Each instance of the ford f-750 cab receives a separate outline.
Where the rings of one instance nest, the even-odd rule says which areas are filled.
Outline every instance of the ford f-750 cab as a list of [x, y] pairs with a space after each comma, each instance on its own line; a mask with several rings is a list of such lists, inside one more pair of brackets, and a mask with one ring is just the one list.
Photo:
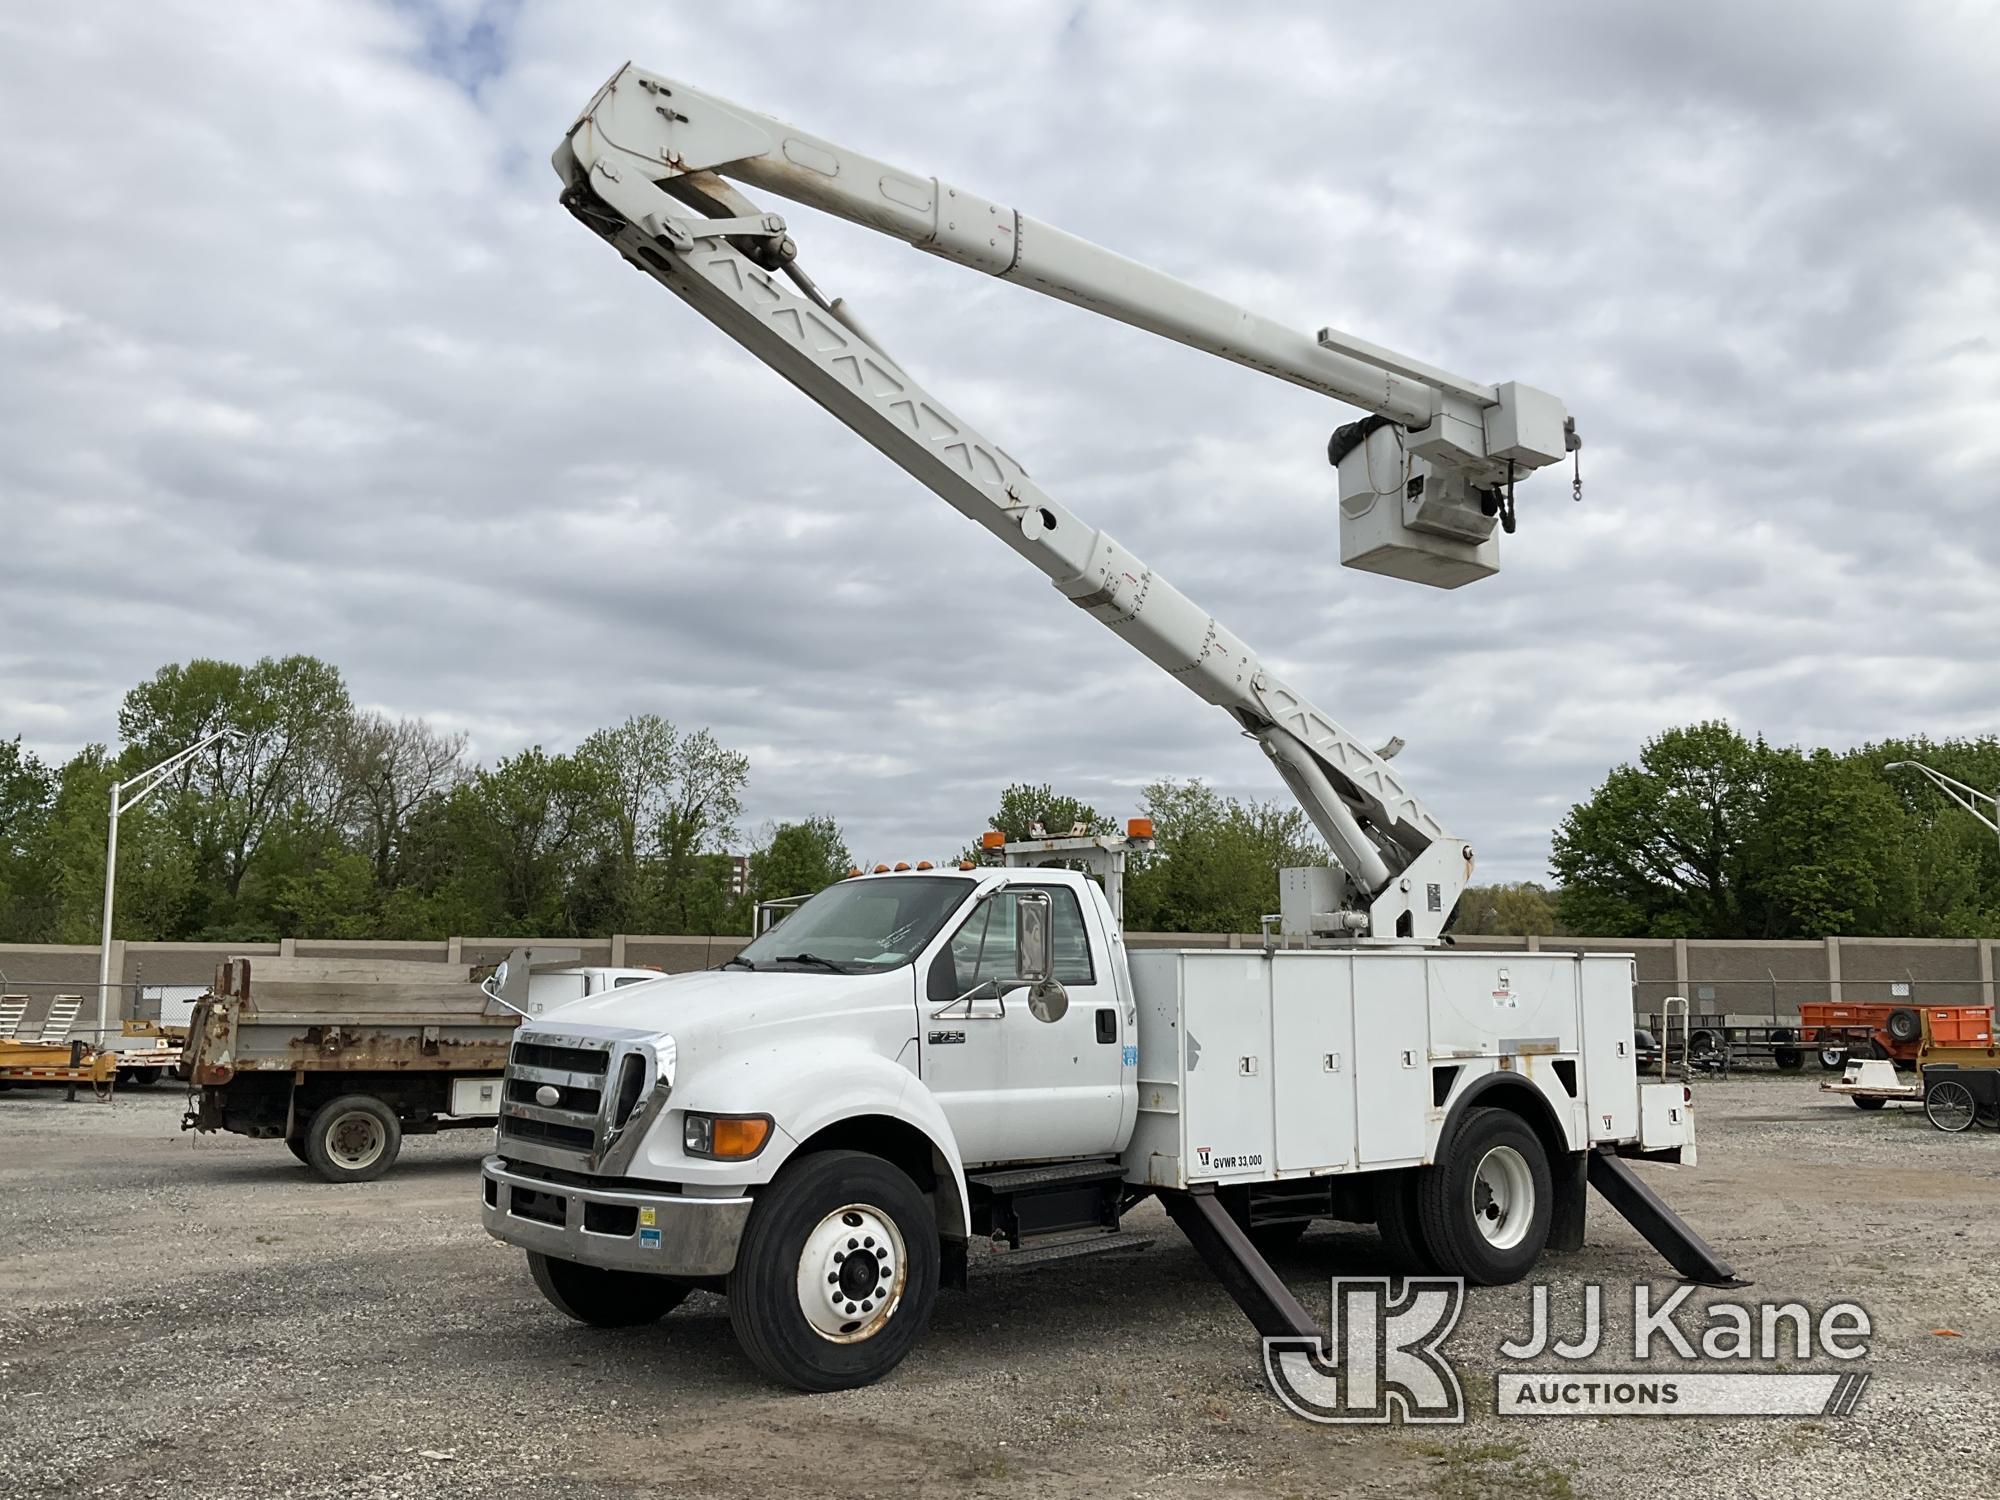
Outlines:
[[1116, 1230], [1123, 1210], [1156, 1193], [1210, 1255], [1210, 1219], [1226, 1217], [1224, 1253], [1268, 1276], [1258, 1252], [1324, 1216], [1379, 1224], [1389, 1262], [1497, 1284], [1523, 1276], [1547, 1247], [1580, 1244], [1587, 1159], [1600, 1151], [1690, 1160], [1695, 1129], [1682, 1084], [1639, 1084], [1632, 1050], [1632, 960], [1615, 956], [1285, 946], [1126, 953], [1114, 908], [1096, 882], [1072, 869], [982, 867], [853, 877], [819, 894], [721, 968], [625, 987], [524, 1022], [512, 1043], [495, 1154], [485, 1162], [484, 1221], [492, 1234], [525, 1250], [536, 1283], [557, 1308], [590, 1324], [619, 1325], [656, 1320], [697, 1287], [725, 1292], [743, 1349], [770, 1376], [812, 1390], [869, 1382], [893, 1367], [922, 1331], [940, 1285], [964, 1285], [967, 1243], [977, 1235], [1011, 1248], [1052, 1236], [1079, 1248]]

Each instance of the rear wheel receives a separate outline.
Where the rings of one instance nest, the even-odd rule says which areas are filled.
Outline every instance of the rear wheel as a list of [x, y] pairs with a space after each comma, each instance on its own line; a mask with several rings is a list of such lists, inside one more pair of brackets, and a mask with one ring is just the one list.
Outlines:
[[118, 1077], [120, 1083], [129, 1088], [149, 1088], [159, 1083], [164, 1075], [164, 1070], [159, 1067], [137, 1067], [120, 1070]]
[[1495, 1285], [1516, 1282], [1534, 1266], [1546, 1244], [1552, 1215], [1553, 1183], [1545, 1152], [1533, 1131], [1521, 1118], [1505, 1110], [1471, 1109], [1452, 1138], [1447, 1159], [1417, 1174], [1416, 1197], [1424, 1241], [1443, 1271], [1479, 1285]]
[[788, 1164], [757, 1200], [727, 1284], [731, 1323], [746, 1354], [768, 1377], [803, 1390], [821, 1392], [867, 1385], [887, 1375], [906, 1356], [928, 1321], [940, 1278], [938, 1233], [929, 1202], [909, 1176], [883, 1159], [858, 1151], [816, 1152]]
[[1959, 1133], [1968, 1130], [1980, 1113], [1970, 1090], [1962, 1083], [1950, 1079], [1932, 1082], [1924, 1094], [1924, 1113], [1934, 1128], [1949, 1133]]
[[1412, 1273], [1429, 1273], [1437, 1270], [1437, 1261], [1425, 1244], [1416, 1199], [1416, 1171], [1405, 1170], [1382, 1173], [1376, 1187], [1377, 1224], [1390, 1261], [1395, 1268]]
[[1887, 1101], [1881, 1098], [1856, 1095], [1852, 1096], [1853, 1102], [1857, 1108], [1867, 1111], [1877, 1111], [1882, 1109]]
[[1818, 1058], [1821, 1068], [1826, 1071], [1838, 1071], [1843, 1067], [1847, 1050], [1843, 1042], [1832, 1032], [1822, 1030], [1815, 1039], [1818, 1050]]
[[390, 1168], [399, 1152], [402, 1132], [396, 1112], [376, 1096], [356, 1094], [338, 1097], [318, 1109], [305, 1129], [305, 1159], [327, 1182], [340, 1183], [366, 1181], [378, 1178]]
[[1789, 1028], [1779, 1028], [1770, 1035], [1774, 1044], [1773, 1061], [1778, 1071], [1795, 1072], [1802, 1069], [1805, 1059], [1805, 1053], [1795, 1044], [1798, 1040], [1797, 1034]]
[[646, 1273], [603, 1268], [529, 1252], [527, 1257], [533, 1281], [549, 1303], [570, 1318], [596, 1328], [640, 1327], [657, 1321], [683, 1302], [691, 1289], [678, 1279]]

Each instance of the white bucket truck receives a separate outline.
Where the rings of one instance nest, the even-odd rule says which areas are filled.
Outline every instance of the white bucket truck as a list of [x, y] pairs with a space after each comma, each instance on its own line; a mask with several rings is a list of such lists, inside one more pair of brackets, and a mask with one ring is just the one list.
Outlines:
[[1261, 1253], [1321, 1217], [1378, 1223], [1392, 1261], [1492, 1284], [1521, 1278], [1545, 1250], [1579, 1247], [1592, 1184], [1688, 1276], [1726, 1282], [1732, 1272], [1625, 1167], [1625, 1156], [1691, 1161], [1694, 1127], [1685, 1088], [1637, 1080], [1630, 957], [1462, 951], [1443, 936], [1473, 855], [1370, 747], [1336, 723], [1151, 568], [1043, 492], [1011, 457], [925, 390], [803, 272], [784, 220], [753, 205], [734, 183], [768, 189], [969, 266], [1351, 403], [1370, 415], [1334, 434], [1343, 562], [1449, 588], [1495, 572], [1517, 477], [1575, 451], [1574, 427], [1556, 398], [1517, 383], [1483, 386], [1336, 331], [1300, 335], [965, 190], [914, 174], [630, 65], [600, 89], [554, 155], [568, 209], [625, 256], [1045, 575], [1066, 596], [1255, 737], [1326, 840], [1338, 868], [1283, 872], [1279, 935], [1261, 949], [1126, 952], [1117, 904], [1129, 839], [1073, 837], [1003, 846], [994, 865], [862, 875], [817, 894], [720, 969], [635, 985], [524, 1022], [512, 1050], [482, 1211], [490, 1233], [522, 1248], [548, 1300], [592, 1325], [656, 1320], [697, 1287], [724, 1292], [743, 1349], [772, 1378], [815, 1391], [866, 1383], [892, 1370], [922, 1331], [939, 1286], [963, 1285], [970, 1239], [1088, 1251], [1115, 1244], [1121, 1213], [1156, 1195], [1262, 1333], [1308, 1337], [1318, 1332]]

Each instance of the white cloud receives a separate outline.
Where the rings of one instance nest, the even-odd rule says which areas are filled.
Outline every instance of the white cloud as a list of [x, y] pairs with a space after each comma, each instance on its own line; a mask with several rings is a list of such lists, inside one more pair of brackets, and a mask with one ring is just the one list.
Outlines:
[[1404, 767], [1499, 877], [1538, 874], [1551, 821], [1648, 732], [1714, 712], [1782, 741], [1992, 730], [2000, 542], [1989, 523], [2000, 372], [1995, 103], [1979, 74], [2000, 36], [1983, 12], [1940, 6], [1898, 20], [1803, 4], [1634, 11], [1464, 5], [1422, 27], [1354, 28], [1329, 14], [1168, 4], [868, 7], [831, 24], [809, 8], [134, 4], [18, 8], [0, 23], [0, 193], [0, 726], [56, 756], [112, 734], [118, 695], [166, 660], [308, 649], [339, 663], [362, 700], [470, 732], [480, 754], [569, 744], [633, 711], [660, 711], [754, 755], [747, 821], [834, 812], [857, 850], [949, 851], [974, 833], [1008, 779], [1053, 780], [1123, 814], [1148, 778], [1203, 775], [1236, 792], [1282, 794], [1229, 721], [1162, 678], [1001, 551], [578, 229], [557, 206], [546, 154], [593, 89], [626, 57], [1003, 200], [1307, 329], [1329, 322], [1484, 379], [1524, 378], [1562, 393], [1586, 434], [1584, 507], [1552, 476], [1527, 487], [1502, 576], [1448, 596], [1340, 570], [1324, 439], [1344, 408], [786, 207], [816, 279], [853, 302], [914, 373], [1005, 445], [1053, 492], [1128, 543], [1364, 736], [1409, 738]]

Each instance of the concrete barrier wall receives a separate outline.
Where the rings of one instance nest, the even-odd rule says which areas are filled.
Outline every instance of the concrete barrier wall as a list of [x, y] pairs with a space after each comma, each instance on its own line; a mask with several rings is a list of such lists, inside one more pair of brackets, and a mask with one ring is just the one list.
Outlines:
[[[1686, 995], [1694, 1015], [1751, 1022], [1794, 1019], [1800, 1002], [1822, 1000], [1990, 1003], [1995, 999], [1995, 939], [1842, 938], [1783, 942], [1654, 939], [1485, 937], [1458, 935], [1458, 945], [1510, 952], [1613, 952], [1633, 954], [1637, 972], [1637, 1011], [1656, 1011], [1667, 995]], [[288, 939], [280, 943], [151, 943], [114, 941], [111, 950], [112, 992], [108, 1009], [112, 1026], [133, 1012], [132, 997], [141, 986], [206, 984], [223, 958], [287, 955], [471, 964], [499, 962], [517, 947], [575, 950], [585, 964], [651, 967], [673, 974], [713, 967], [738, 952], [748, 939], [743, 936], [622, 935], [597, 939], [549, 939], [486, 936], [410, 942]], [[98, 958], [96, 945], [0, 945], [0, 991], [40, 997], [63, 992], [86, 997], [78, 1031], [94, 1027]], [[1257, 947], [1256, 934], [1134, 933], [1127, 935], [1131, 947]]]

